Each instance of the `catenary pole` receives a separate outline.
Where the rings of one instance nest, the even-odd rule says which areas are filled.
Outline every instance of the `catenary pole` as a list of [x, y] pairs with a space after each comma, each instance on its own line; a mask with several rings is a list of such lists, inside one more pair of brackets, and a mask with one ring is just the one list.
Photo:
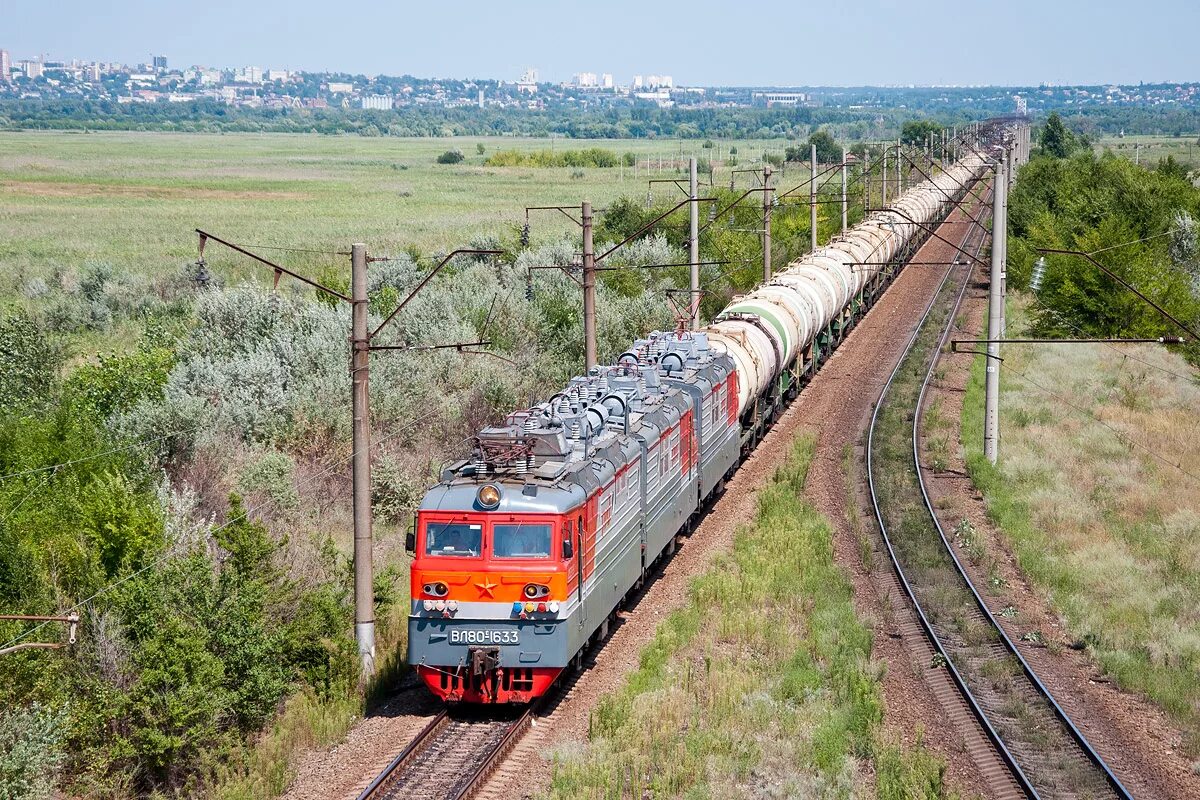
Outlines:
[[841, 177], [842, 181], [841, 202], [841, 231], [844, 236], [848, 227], [848, 200], [847, 196], [848, 182], [848, 172], [847, 151], [843, 147], [842, 154], [842, 162]]
[[811, 252], [816, 252], [818, 240], [817, 197], [817, 147], [813, 143], [810, 147], [810, 242]]
[[697, 160], [694, 156], [689, 161], [690, 228], [689, 239], [690, 288], [689, 298], [690, 324], [692, 330], [698, 330], [700, 326], [700, 300], [699, 235], [698, 210], [699, 206], [698, 193]]
[[354, 549], [355, 634], [364, 678], [372, 676], [375, 670], [375, 625], [373, 583], [373, 546], [372, 533], [369, 396], [369, 337], [368, 316], [369, 308], [366, 245], [355, 243], [351, 247], [352, 364], [353, 451], [352, 474]]
[[888, 167], [888, 146], [885, 144], [883, 148], [881, 174], [881, 203], [880, 208], [887, 207]]
[[585, 200], [581, 206], [581, 218], [583, 234], [583, 277], [585, 360], [585, 375], [597, 364], [595, 291], [595, 259], [593, 239], [593, 215], [591, 203]]
[[999, 427], [1000, 349], [1001, 328], [1004, 299], [1003, 292], [1003, 266], [1006, 225], [1005, 215], [1006, 207], [1007, 173], [1005, 160], [1001, 159], [997, 165], [994, 183], [991, 263], [989, 294], [988, 337], [985, 386], [984, 453], [991, 464], [997, 463], [999, 443]]
[[764, 190], [763, 195], [763, 231], [762, 235], [763, 257], [763, 281], [770, 281], [772, 277], [771, 250], [771, 226], [772, 192], [771, 185], [772, 167], [768, 164], [763, 167]]

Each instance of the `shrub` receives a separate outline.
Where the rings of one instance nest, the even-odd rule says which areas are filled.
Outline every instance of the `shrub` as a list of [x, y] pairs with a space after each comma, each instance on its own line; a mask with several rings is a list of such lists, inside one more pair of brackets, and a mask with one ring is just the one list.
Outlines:
[[0, 712], [0, 798], [7, 800], [37, 800], [50, 797], [54, 786], [55, 772], [64, 758], [60, 747], [63, 732], [64, 714], [60, 711], [53, 711], [35, 704], [27, 708]]
[[444, 152], [436, 158], [436, 162], [440, 164], [457, 164], [462, 162], [465, 158], [464, 154], [460, 151], [456, 150], [450, 150]]

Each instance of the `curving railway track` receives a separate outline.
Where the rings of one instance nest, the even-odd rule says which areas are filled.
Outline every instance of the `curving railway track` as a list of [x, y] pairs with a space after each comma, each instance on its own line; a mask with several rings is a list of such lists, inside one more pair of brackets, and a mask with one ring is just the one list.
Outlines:
[[[883, 388], [868, 429], [867, 458], [868, 487], [874, 511], [896, 579], [915, 610], [923, 632], [935, 650], [935, 663], [944, 664], [951, 680], [932, 682], [934, 692], [953, 717], [971, 715], [983, 733], [965, 743], [994, 796], [1046, 798], [1131, 798], [1128, 791], [1054, 699], [991, 612], [957, 556], [926, 490], [920, 456], [921, 428], [928, 388], [937, 371], [940, 352], [948, 339], [973, 274], [972, 258], [948, 267], [939, 290], [927, 306], [900, 362]], [[986, 240], [986, 231], [975, 223], [962, 238], [960, 249], [977, 256]]]

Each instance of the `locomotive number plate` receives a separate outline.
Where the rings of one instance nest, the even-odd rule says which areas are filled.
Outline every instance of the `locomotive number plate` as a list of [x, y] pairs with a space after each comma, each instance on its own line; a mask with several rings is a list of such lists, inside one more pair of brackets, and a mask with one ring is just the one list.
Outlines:
[[449, 633], [449, 643], [453, 645], [474, 644], [499, 645], [519, 645], [519, 629], [485, 630], [452, 628]]

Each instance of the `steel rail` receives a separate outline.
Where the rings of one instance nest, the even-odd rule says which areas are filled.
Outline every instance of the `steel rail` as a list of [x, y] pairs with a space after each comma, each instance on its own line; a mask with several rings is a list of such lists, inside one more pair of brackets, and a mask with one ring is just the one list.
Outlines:
[[368, 785], [358, 796], [356, 800], [370, 800], [386, 783], [401, 768], [423, 750], [450, 721], [448, 710], [442, 709], [387, 766]]
[[534, 713], [534, 704], [530, 704], [517, 720], [513, 722], [501, 740], [483, 757], [467, 782], [451, 796], [452, 800], [466, 800], [472, 797], [482, 786], [532, 724]]
[[1026, 677], [1036, 690], [1048, 703], [1057, 718], [1086, 757], [1103, 775], [1106, 781], [1119, 797], [1132, 800], [1132, 796], [1112, 770], [1070, 718], [1032, 668], [992, 613], [952, 546], [929, 496], [920, 462], [919, 447], [921, 436], [920, 428], [924, 412], [924, 400], [933, 375], [940, 361], [941, 353], [947, 342], [969, 281], [969, 274], [935, 348], [917, 397], [912, 426], [912, 453], [913, 463], [924, 506], [932, 520], [945, 549], [950, 556], [959, 575], [969, 590], [978, 608], [999, 635], [1007, 651], [1017, 659]]
[[[880, 392], [869, 424], [866, 452], [868, 486], [875, 517], [895, 572], [916, 613], [927, 638], [943, 660], [954, 682], [1001, 759], [1012, 774], [1021, 789], [1030, 798], [1041, 798], [997, 732], [936, 634], [904, 571], [887, 530], [877, 493], [874, 477], [873, 445], [880, 411], [885, 398], [913, 347], [954, 268], [952, 264], [947, 270], [933, 296], [925, 308], [906, 345], [903, 353]], [[968, 277], [963, 284], [963, 292], [969, 284], [970, 265], [968, 264]], [[953, 323], [954, 313], [947, 316], [947, 326]], [[981, 237], [976, 253], [981, 249], [985, 237]]]
[[[538, 703], [533, 703], [527, 707], [517, 719], [509, 723], [506, 731], [500, 739], [479, 757], [471, 773], [461, 785], [447, 794], [448, 800], [468, 800], [479, 790], [532, 724]], [[389, 786], [415, 758], [436, 741], [438, 737], [452, 721], [449, 710], [443, 709], [404, 747], [358, 796], [356, 800], [371, 800], [376, 797], [385, 796]]]

